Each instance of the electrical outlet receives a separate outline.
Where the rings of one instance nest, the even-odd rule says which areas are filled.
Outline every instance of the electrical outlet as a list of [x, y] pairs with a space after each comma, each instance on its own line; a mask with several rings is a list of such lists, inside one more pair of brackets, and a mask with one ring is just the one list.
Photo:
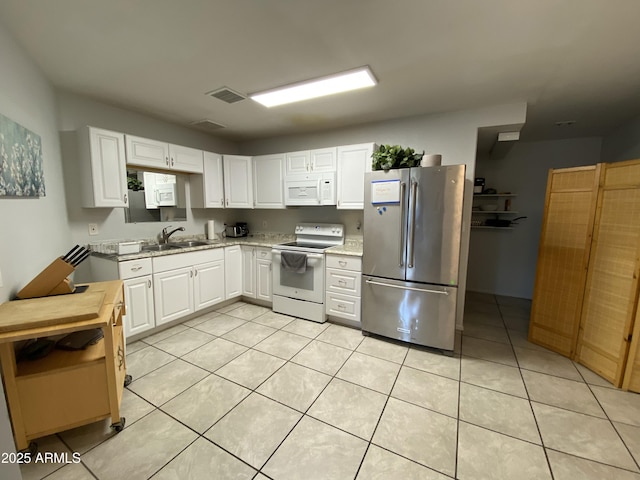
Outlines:
[[264, 220], [263, 219], [262, 226], [264, 229], [268, 228], [268, 224], [266, 220]]
[[88, 226], [89, 235], [93, 236], [99, 234], [99, 231], [98, 224], [93, 223], [89, 223]]

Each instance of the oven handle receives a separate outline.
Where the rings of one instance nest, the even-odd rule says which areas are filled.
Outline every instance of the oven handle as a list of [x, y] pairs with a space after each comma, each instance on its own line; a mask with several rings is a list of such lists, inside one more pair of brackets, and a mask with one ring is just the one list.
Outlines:
[[[314, 254], [306, 253], [307, 257], [310, 258], [316, 259], [320, 259], [324, 258], [324, 255], [318, 254]], [[272, 250], [272, 254], [274, 255], [281, 256], [281, 250]], [[298, 253], [305, 253], [303, 252], [295, 252]]]

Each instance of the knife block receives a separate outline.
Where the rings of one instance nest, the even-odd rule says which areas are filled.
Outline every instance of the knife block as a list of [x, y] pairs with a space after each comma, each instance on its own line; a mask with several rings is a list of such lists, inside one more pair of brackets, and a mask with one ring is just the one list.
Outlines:
[[76, 269], [73, 266], [59, 258], [57, 258], [21, 290], [17, 293], [17, 298], [22, 299], [41, 297], [52, 295], [56, 295], [73, 293], [75, 289], [73, 282], [66, 277]]

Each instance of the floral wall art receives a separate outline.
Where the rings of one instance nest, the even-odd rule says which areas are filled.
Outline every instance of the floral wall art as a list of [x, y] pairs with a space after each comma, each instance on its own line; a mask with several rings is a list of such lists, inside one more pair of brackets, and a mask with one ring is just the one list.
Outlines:
[[42, 165], [42, 149], [40, 136], [32, 132], [21, 125], [0, 114], [0, 197], [36, 197], [45, 196], [45, 189]]

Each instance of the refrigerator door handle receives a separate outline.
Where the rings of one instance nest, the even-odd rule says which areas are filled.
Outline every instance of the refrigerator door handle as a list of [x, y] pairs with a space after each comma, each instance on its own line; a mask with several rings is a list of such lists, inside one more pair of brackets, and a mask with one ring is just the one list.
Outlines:
[[400, 232], [399, 255], [399, 267], [404, 267], [404, 259], [403, 255], [404, 253], [405, 239], [405, 223], [406, 221], [405, 216], [405, 212], [406, 208], [405, 205], [406, 187], [406, 183], [402, 182], [400, 186], [401, 190], [400, 196], [401, 202], [400, 207], [401, 211]]
[[385, 283], [373, 281], [368, 279], [365, 283], [369, 284], [387, 287], [405, 290], [415, 291], [427, 293], [432, 293], [436, 294], [449, 295], [448, 291], [435, 290], [415, 288], [416, 287], [409, 287], [396, 285]]
[[411, 185], [410, 203], [411, 207], [410, 228], [409, 235], [408, 264], [408, 268], [414, 268], [414, 248], [415, 226], [416, 213], [417, 191], [417, 182], [413, 179]]

